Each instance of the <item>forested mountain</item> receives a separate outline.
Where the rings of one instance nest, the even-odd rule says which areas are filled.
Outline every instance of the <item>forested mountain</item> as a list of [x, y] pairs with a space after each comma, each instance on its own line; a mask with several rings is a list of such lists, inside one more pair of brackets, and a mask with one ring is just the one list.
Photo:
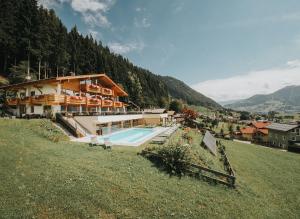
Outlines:
[[135, 66], [127, 59], [119, 55], [112, 53], [107, 46], [102, 45], [101, 41], [97, 41], [91, 36], [85, 36], [79, 33], [75, 25], [69, 32], [55, 13], [54, 10], [49, 10], [42, 7], [38, 7], [36, 0], [0, 0], [0, 75], [9, 79], [10, 83], [15, 83], [24, 81], [26, 76], [28, 65], [30, 69], [31, 80], [41, 78], [46, 78], [64, 75], [74, 72], [78, 75], [88, 73], [100, 73], [104, 72], [123, 87], [129, 94], [130, 99], [139, 105], [144, 107], [155, 106], [165, 107], [172, 98], [178, 99], [182, 99], [187, 102], [193, 104], [209, 106], [219, 106], [215, 102], [196, 92], [186, 85], [181, 91], [180, 86], [173, 87], [172, 83], [181, 84], [183, 83], [173, 78], [171, 84], [169, 79], [154, 74], [147, 70]]
[[218, 108], [218, 109], [222, 108], [221, 106], [211, 99], [196, 91], [191, 88], [183, 82], [172, 77], [166, 76], [161, 76], [161, 79], [164, 81], [171, 96], [173, 96], [183, 100], [189, 104], [196, 105], [202, 105], [213, 108]]
[[255, 95], [247, 99], [235, 102], [235, 103], [227, 105], [225, 107], [237, 110], [244, 110], [256, 112], [267, 112], [271, 111], [286, 112], [300, 112], [300, 86], [287, 86], [271, 94], [265, 95]]

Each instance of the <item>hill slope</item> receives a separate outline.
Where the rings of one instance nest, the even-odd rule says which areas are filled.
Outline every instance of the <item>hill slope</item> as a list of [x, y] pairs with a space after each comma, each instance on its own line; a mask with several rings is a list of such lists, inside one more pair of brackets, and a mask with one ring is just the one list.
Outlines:
[[172, 77], [166, 76], [160, 78], [164, 81], [171, 96], [177, 98], [177, 99], [181, 99], [185, 101], [189, 104], [196, 105], [201, 105], [206, 107], [217, 108], [222, 108], [220, 105], [213, 100], [198, 92], [191, 88], [183, 82], [179, 80]]
[[300, 86], [287, 86], [271, 94], [265, 95], [256, 95], [244, 100], [238, 101], [232, 104], [225, 105], [226, 108], [231, 108], [237, 110], [243, 110], [255, 112], [266, 112], [270, 111], [287, 112], [300, 112]]
[[[38, 78], [38, 70], [41, 69], [42, 74], [42, 78], [66, 74], [70, 72], [74, 72], [78, 75], [82, 74], [97, 73], [104, 72], [123, 87], [129, 95], [129, 98], [138, 105], [144, 107], [154, 106], [165, 107], [168, 103], [170, 94], [174, 98], [187, 100], [187, 103], [205, 105], [209, 103], [211, 107], [218, 105], [207, 100], [204, 96], [192, 90], [186, 85], [185, 89], [177, 89], [173, 87], [172, 83], [167, 83], [159, 76], [145, 69], [136, 66], [123, 56], [114, 53], [100, 41], [95, 40], [91, 35], [87, 36], [80, 34], [75, 25], [69, 32], [62, 22], [56, 15], [54, 10], [50, 10], [37, 6], [37, 1], [33, 0], [11, 0], [9, 1], [1, 1], [0, 6], [0, 74], [9, 79], [11, 83], [23, 82], [26, 75], [28, 63], [27, 60], [30, 56], [31, 77], [34, 79]], [[181, 82], [174, 79], [173, 82], [177, 84]]]
[[67, 142], [53, 143], [41, 135], [40, 120], [0, 120], [0, 174], [1, 178], [0, 197], [0, 214], [2, 218], [148, 218], [296, 218], [300, 215], [299, 204], [300, 158], [298, 154], [257, 146], [228, 141], [223, 141], [226, 145], [226, 150], [237, 176], [237, 191], [223, 186], [210, 184], [190, 177], [171, 177], [158, 169], [148, 160], [136, 154], [142, 148], [126, 147], [115, 148], [111, 151], [104, 150], [100, 147], [90, 147], [86, 144]]

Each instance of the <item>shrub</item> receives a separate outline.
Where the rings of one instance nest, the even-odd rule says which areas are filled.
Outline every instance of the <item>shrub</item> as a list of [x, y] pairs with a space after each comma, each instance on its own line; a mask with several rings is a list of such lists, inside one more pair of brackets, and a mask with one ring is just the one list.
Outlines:
[[193, 139], [193, 138], [190, 132], [185, 132], [184, 134], [183, 132], [182, 138], [186, 140], [187, 142], [191, 143]]
[[179, 143], [170, 143], [169, 145], [161, 147], [157, 150], [157, 152], [162, 158], [162, 160], [163, 164], [168, 172], [175, 175], [181, 175], [181, 176], [185, 174], [187, 169], [189, 168], [189, 164], [186, 163], [192, 161], [193, 154], [191, 148], [191, 146], [187, 144], [183, 145]]

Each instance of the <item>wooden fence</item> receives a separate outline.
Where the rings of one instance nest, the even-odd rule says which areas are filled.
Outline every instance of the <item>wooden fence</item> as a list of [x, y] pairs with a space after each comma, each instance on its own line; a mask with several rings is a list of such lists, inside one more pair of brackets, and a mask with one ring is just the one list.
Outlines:
[[[227, 156], [223, 147], [219, 147], [221, 148], [221, 153], [223, 158], [225, 170], [230, 174], [225, 173], [205, 167], [197, 164], [191, 163], [184, 161], [178, 161], [186, 164], [190, 167], [187, 170], [188, 173], [198, 178], [202, 178], [209, 181], [213, 181], [214, 182], [223, 184], [233, 188], [235, 188], [235, 184], [236, 180], [235, 174], [231, 166]], [[144, 150], [139, 154], [146, 157], [150, 157], [158, 159], [162, 159], [164, 158], [160, 155], [151, 151], [145, 150]]]

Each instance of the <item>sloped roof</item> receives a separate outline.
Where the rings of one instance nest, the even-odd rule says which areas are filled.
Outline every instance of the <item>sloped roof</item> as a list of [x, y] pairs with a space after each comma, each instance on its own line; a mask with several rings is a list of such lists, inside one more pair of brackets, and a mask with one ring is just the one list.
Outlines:
[[252, 122], [252, 124], [255, 128], [259, 129], [264, 128], [272, 123], [268, 122]]
[[263, 129], [258, 129], [258, 133], [259, 132], [265, 135], [268, 135], [268, 129], [266, 128], [261, 128]]
[[272, 130], [276, 130], [286, 132], [298, 127], [300, 125], [292, 124], [294, 125], [290, 124], [285, 124], [277, 123], [273, 123], [266, 127], [267, 128]]
[[111, 79], [105, 74], [103, 73], [101, 74], [79, 75], [80, 76], [70, 76], [56, 77], [38, 80], [24, 82], [22, 83], [13, 84], [5, 86], [0, 87], [0, 89], [11, 89], [23, 87], [28, 85], [39, 84], [45, 84], [53, 82], [58, 82], [71, 80], [90, 79], [95, 78], [99, 78], [99, 80], [107, 86], [108, 86], [116, 92], [118, 96], [128, 96], [128, 94], [119, 86]]
[[256, 129], [253, 127], [246, 127], [244, 128], [243, 128], [240, 130], [242, 134], [254, 134]]
[[210, 151], [215, 155], [217, 154], [217, 151], [216, 140], [211, 134], [209, 131], [206, 131], [205, 135], [203, 139], [203, 142]]

